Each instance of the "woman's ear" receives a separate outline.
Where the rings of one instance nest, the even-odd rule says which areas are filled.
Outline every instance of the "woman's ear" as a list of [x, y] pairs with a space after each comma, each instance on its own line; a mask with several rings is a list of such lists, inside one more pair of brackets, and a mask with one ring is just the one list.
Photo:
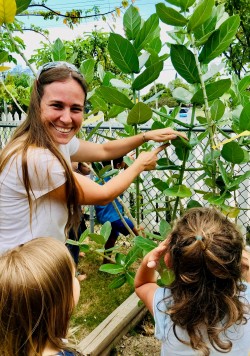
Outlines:
[[167, 252], [164, 257], [164, 261], [168, 269], [172, 269], [172, 263], [171, 259], [170, 252]]

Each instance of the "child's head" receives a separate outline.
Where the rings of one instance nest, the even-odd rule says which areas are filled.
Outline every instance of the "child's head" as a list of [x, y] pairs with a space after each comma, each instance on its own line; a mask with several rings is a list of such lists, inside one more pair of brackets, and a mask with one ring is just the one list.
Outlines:
[[[175, 279], [170, 286], [173, 299], [173, 304], [168, 311], [174, 324], [180, 326], [188, 331], [192, 347], [203, 351], [205, 356], [207, 348], [198, 331], [201, 325], [206, 328], [210, 342], [224, 350], [230, 350], [231, 346], [230, 342], [222, 342], [219, 337], [219, 333], [225, 330], [231, 325], [243, 321], [243, 301], [238, 297], [245, 288], [241, 280], [241, 260], [244, 243], [243, 236], [234, 224], [224, 215], [212, 208], [191, 208], [176, 223], [169, 237], [169, 253], [165, 257], [165, 263], [174, 271]], [[218, 324], [224, 319], [224, 324], [218, 328]]]
[[79, 297], [79, 285], [74, 276], [75, 272], [74, 263], [68, 250], [64, 244], [53, 238], [37, 238], [6, 252], [0, 258], [0, 350], [0, 355], [28, 355], [30, 351], [33, 355], [41, 355], [47, 341], [59, 350], [65, 348], [60, 338], [66, 338], [69, 321], [74, 306], [77, 302]]
[[179, 278], [180, 282], [186, 284], [193, 284], [198, 283], [205, 278], [212, 279], [214, 284], [218, 279], [220, 284], [228, 280], [238, 280], [241, 275], [241, 258], [244, 241], [242, 235], [235, 225], [226, 217], [223, 214], [212, 208], [194, 208], [188, 210], [176, 223], [170, 235], [170, 260], [177, 278]]
[[124, 158], [123, 156], [120, 157], [115, 159], [111, 161], [104, 161], [102, 162], [103, 166], [107, 166], [109, 165], [113, 166], [114, 169], [120, 169], [124, 168], [125, 165]]

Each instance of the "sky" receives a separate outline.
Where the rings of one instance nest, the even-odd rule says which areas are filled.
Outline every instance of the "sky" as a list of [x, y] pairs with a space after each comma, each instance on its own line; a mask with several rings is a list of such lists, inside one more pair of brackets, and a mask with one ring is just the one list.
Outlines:
[[[54, 21], [44, 20], [43, 18], [30, 16], [29, 18], [20, 16], [17, 16], [18, 19], [25, 23], [27, 29], [31, 23], [44, 29], [49, 29], [49, 38], [51, 42], [59, 38], [67, 40], [72, 40], [83, 35], [84, 32], [88, 32], [94, 29], [101, 29], [106, 32], [110, 31], [109, 24], [115, 25], [115, 31], [117, 33], [123, 34], [122, 17], [116, 19], [115, 24], [111, 15], [106, 15], [107, 21], [97, 20], [91, 18], [82, 20], [81, 25], [75, 26], [73, 30], [63, 24], [63, 18], [58, 21], [52, 20]], [[64, 13], [69, 10], [76, 9], [80, 9], [84, 10], [92, 8], [94, 3], [89, 0], [75, 0], [71, 1], [55, 0], [48, 0], [45, 5], [52, 9]], [[26, 49], [24, 52], [26, 58], [30, 58], [33, 51], [39, 47], [41, 41], [45, 42], [45, 39], [40, 35], [30, 31], [25, 31], [24, 34], [19, 34], [26, 44]], [[149, 16], [155, 12], [155, 5], [161, 1], [159, 0], [135, 0], [133, 5], [139, 8], [140, 14], [143, 19], [147, 20]], [[166, 84], [175, 78], [175, 71], [174, 71], [170, 61], [169, 60], [164, 62], [164, 68], [157, 82], [160, 82]], [[120, 0], [95, 0], [94, 4], [100, 7], [100, 13], [105, 13], [113, 10], [121, 5]], [[161, 37], [164, 44], [167, 40], [167, 26], [160, 22], [161, 30]], [[21, 57], [17, 57], [18, 63], [25, 67], [25, 63]], [[35, 10], [40, 8], [32, 8]], [[127, 10], [123, 9], [123, 13]]]

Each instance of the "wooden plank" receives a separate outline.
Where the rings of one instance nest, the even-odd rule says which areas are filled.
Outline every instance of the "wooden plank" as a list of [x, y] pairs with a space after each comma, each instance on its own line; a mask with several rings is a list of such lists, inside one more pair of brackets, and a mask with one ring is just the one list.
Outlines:
[[143, 318], [147, 311], [144, 305], [138, 306], [139, 299], [134, 292], [129, 298], [128, 298], [116, 309], [95, 329], [84, 339], [78, 344], [77, 349], [81, 352], [86, 356], [90, 355], [93, 356], [103, 356], [108, 355], [113, 346], [115, 346], [124, 334], [125, 334]]

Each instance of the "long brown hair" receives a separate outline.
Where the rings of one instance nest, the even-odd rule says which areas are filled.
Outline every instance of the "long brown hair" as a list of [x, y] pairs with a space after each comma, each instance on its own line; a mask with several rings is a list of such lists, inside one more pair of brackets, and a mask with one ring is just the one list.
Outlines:
[[48, 342], [56, 348], [64, 350], [66, 348], [61, 339], [66, 337], [70, 318], [74, 307], [73, 290], [73, 277], [75, 272], [74, 263], [70, 254], [66, 246], [61, 242], [53, 238], [37, 238], [4, 253], [0, 258], [0, 352], [1, 356], [31, 355], [40, 356]]
[[[15, 131], [9, 142], [3, 150], [2, 149], [0, 160], [0, 174], [8, 162], [13, 156], [20, 154], [22, 158], [22, 166], [23, 180], [27, 195], [28, 201], [30, 208], [30, 222], [32, 217], [32, 201], [31, 197], [32, 191], [28, 172], [27, 155], [28, 150], [30, 146], [41, 147], [50, 150], [60, 162], [65, 170], [66, 182], [66, 191], [68, 215], [68, 220], [65, 229], [65, 234], [72, 225], [76, 231], [80, 219], [78, 205], [78, 196], [72, 170], [65, 158], [56, 146], [41, 119], [41, 113], [40, 106], [41, 100], [44, 94], [44, 87], [54, 82], [63, 82], [70, 78], [72, 78], [78, 82], [81, 86], [86, 98], [87, 92], [87, 86], [83, 76], [79, 73], [66, 66], [62, 65], [59, 67], [53, 68], [43, 71], [35, 81], [32, 89], [29, 107], [26, 119]], [[47, 172], [49, 178], [49, 172]]]
[[203, 338], [201, 329], [205, 331], [212, 346], [221, 352], [230, 352], [232, 345], [231, 340], [221, 341], [219, 334], [234, 324], [246, 323], [244, 302], [240, 299], [240, 294], [246, 288], [241, 279], [241, 260], [244, 241], [242, 235], [235, 225], [222, 214], [213, 208], [194, 208], [187, 211], [174, 227], [169, 238], [170, 259], [175, 278], [170, 286], [172, 298], [171, 306], [167, 311], [171, 318], [175, 335], [178, 340], [186, 344], [187, 343], [179, 338], [176, 327], [178, 326], [186, 330], [190, 339], [190, 345], [193, 349], [198, 350], [205, 356], [209, 355], [210, 351]]

